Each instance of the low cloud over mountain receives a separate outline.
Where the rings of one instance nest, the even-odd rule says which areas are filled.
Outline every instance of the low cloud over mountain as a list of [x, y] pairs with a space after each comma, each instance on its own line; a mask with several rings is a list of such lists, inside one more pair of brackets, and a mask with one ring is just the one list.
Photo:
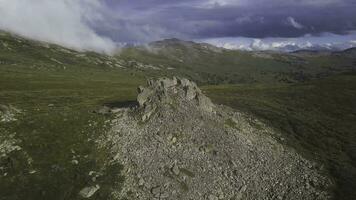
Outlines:
[[256, 38], [236, 37], [228, 38], [212, 38], [201, 40], [203, 42], [209, 43], [219, 47], [222, 47], [228, 49], [235, 49], [251, 51], [264, 51], [268, 50], [289, 52], [303, 49], [304, 50], [313, 50], [334, 51], [338, 51], [354, 47], [356, 47], [355, 33], [351, 32], [350, 34], [346, 35], [339, 35], [327, 33], [322, 34], [317, 36], [307, 35], [301, 37], [293, 38], [264, 38], [260, 39]]
[[98, 1], [90, 0], [84, 1], [86, 0], [71, 1], [67, 0], [58, 0], [54, 1], [50, 0], [35, 0], [31, 1], [25, 0], [0, 0], [0, 29], [13, 32], [22, 36], [43, 41], [55, 43], [68, 47], [80, 50], [89, 50], [108, 53], [113, 51], [116, 48], [114, 42], [109, 38], [98, 35], [94, 29], [89, 25], [92, 23], [96, 23], [102, 19], [100, 13], [103, 8]]

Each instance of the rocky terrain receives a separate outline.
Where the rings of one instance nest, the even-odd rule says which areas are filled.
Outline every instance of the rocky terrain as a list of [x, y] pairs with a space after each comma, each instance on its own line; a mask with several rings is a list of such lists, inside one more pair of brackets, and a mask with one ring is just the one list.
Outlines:
[[11, 106], [1, 105], [0, 103], [0, 122], [7, 122], [16, 121], [15, 115], [16, 117], [16, 115], [21, 113], [21, 111], [14, 107], [10, 105]]
[[130, 108], [117, 108], [111, 109], [115, 116], [111, 122], [113, 129], [96, 141], [99, 146], [109, 148], [113, 158], [112, 162], [121, 163], [124, 167], [121, 175], [125, 177], [122, 189], [113, 190], [112, 197], [118, 199], [205, 199], [213, 200], [226, 199], [331, 199], [328, 189], [333, 183], [316, 164], [303, 158], [293, 150], [277, 142], [272, 136], [280, 134], [278, 132], [252, 117], [248, 115], [220, 105], [215, 105], [202, 92], [195, 83], [183, 78], [162, 78], [148, 81], [147, 87], [139, 87], [139, 93], [137, 99], [138, 105]]
[[16, 118], [21, 112], [20, 110], [10, 105], [11, 106], [1, 105], [0, 103], [0, 179], [7, 176], [11, 170], [11, 168], [13, 165], [11, 158], [11, 155], [18, 152], [24, 156], [27, 156], [25, 152], [21, 152], [22, 150], [21, 146], [19, 146], [20, 141], [16, 138], [16, 133], [11, 133], [9, 134], [3, 127], [4, 123], [9, 123], [17, 120]]

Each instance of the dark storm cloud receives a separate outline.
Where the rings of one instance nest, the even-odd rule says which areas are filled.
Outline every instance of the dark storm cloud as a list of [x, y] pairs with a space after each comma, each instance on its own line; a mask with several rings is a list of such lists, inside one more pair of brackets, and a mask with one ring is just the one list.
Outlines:
[[[229, 38], [226, 44], [228, 46], [235, 46], [240, 43], [231, 40], [239, 38], [265, 39], [270, 38], [282, 38], [282, 40], [288, 40], [292, 38], [304, 38], [309, 40], [311, 36], [325, 37], [321, 42], [330, 44], [335, 40], [335, 34], [342, 35], [354, 45], [356, 40], [356, 0], [78, 0], [74, 1], [70, 0], [0, 0], [0, 30], [6, 30], [30, 38], [58, 44], [80, 50], [91, 50], [102, 52], [111, 53], [115, 51], [119, 43], [142, 43], [174, 37], [188, 40], [203, 41], [222, 41], [217, 39]], [[257, 45], [266, 46], [263, 40], [259, 43], [254, 42], [253, 47]], [[289, 45], [289, 42], [281, 42]]]
[[182, 37], [186, 39], [215, 38], [213, 37], [253, 37], [257, 38], [274, 37], [298, 37], [307, 34], [311, 34], [316, 35], [325, 32], [340, 34], [347, 34], [348, 32], [356, 29], [356, 1], [352, 0], [257, 0], [253, 1], [243, 0], [149, 0], [142, 1], [136, 0], [106, 0], [106, 3], [111, 12], [108, 15], [111, 21], [104, 24], [96, 25], [98, 30], [110, 36], [119, 41], [146, 41], [169, 37]]

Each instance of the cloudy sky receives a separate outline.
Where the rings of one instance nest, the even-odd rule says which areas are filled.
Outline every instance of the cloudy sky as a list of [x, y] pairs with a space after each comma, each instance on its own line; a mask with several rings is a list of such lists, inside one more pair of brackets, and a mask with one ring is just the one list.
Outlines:
[[300, 48], [347, 48], [356, 45], [356, 0], [101, 0], [0, 0], [0, 28], [28, 37], [52, 42], [79, 49], [85, 49], [110, 52], [118, 45], [129, 43], [142, 43], [174, 37], [189, 40], [207, 42], [227, 48], [236, 48], [250, 50], [288, 50]]

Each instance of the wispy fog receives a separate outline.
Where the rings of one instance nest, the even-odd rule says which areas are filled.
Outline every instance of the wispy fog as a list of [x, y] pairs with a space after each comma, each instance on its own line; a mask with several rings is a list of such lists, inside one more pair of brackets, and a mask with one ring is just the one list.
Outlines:
[[90, 26], [90, 24], [101, 20], [101, 10], [103, 8], [99, 1], [93, 0], [0, 0], [0, 29], [12, 32], [29, 38], [57, 44], [79, 50], [87, 50], [108, 53], [112, 53], [116, 48], [115, 44], [111, 39], [98, 35]]

